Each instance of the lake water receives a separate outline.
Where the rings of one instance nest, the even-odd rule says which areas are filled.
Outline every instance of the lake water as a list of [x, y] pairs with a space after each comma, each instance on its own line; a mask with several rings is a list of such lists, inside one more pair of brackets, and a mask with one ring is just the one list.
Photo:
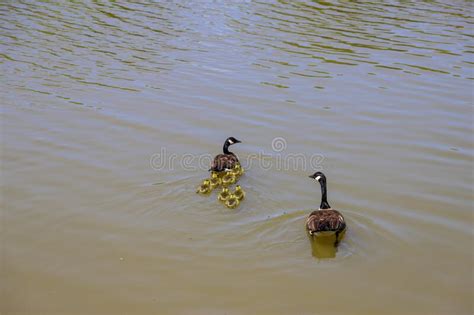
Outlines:
[[[473, 78], [473, 1], [396, 1], [364, 2], [342, 1], [167, 1], [143, 3], [120, 1], [5, 1], [0, 5], [2, 76], [1, 162], [2, 213], [1, 218], [1, 314], [468, 314], [473, 314]], [[209, 157], [221, 152], [226, 137], [234, 136], [243, 142], [232, 147], [247, 171], [240, 181], [248, 196], [236, 210], [228, 210], [216, 201], [216, 194], [206, 197], [195, 195], [196, 186], [208, 175]], [[344, 214], [349, 228], [333, 259], [317, 257], [303, 227], [306, 216], [320, 204], [320, 187], [307, 176], [321, 169], [328, 177], [329, 203]]]

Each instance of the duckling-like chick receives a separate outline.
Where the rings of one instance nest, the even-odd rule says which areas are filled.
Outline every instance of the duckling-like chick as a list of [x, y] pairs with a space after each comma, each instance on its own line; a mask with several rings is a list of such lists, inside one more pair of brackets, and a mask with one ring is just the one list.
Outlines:
[[216, 156], [213, 161], [210, 169], [211, 171], [220, 172], [230, 169], [233, 169], [234, 167], [239, 161], [236, 155], [228, 150], [229, 146], [238, 143], [242, 142], [233, 137], [226, 138], [223, 148], [223, 153]]
[[317, 172], [309, 177], [315, 179], [320, 183], [322, 196], [319, 210], [311, 212], [306, 221], [306, 228], [311, 236], [316, 236], [320, 233], [335, 233], [336, 239], [334, 246], [337, 246], [339, 242], [343, 237], [346, 229], [346, 224], [344, 218], [340, 212], [334, 209], [328, 204], [327, 199], [326, 176], [321, 172]]
[[218, 195], [218, 200], [222, 202], [224, 202], [231, 196], [230, 192], [228, 188], [224, 187], [220, 193]]
[[221, 185], [222, 181], [218, 174], [214, 172], [211, 174], [211, 178], [209, 179], [210, 183], [211, 190], [212, 189], [214, 189]]
[[238, 198], [234, 195], [231, 195], [225, 202], [226, 207], [232, 209], [236, 208], [239, 204], [240, 202]]
[[217, 177], [222, 178], [222, 176], [226, 173], [224, 172], [218, 172], [212, 171], [211, 173], [211, 177]]
[[240, 201], [243, 200], [245, 196], [245, 192], [243, 190], [240, 185], [237, 185], [234, 192], [233, 191], [233, 195]]
[[241, 165], [239, 164], [241, 163], [237, 163], [232, 170], [232, 172], [236, 178], [238, 178], [242, 175], [244, 171]]
[[227, 171], [223, 177], [222, 178], [222, 184], [225, 188], [226, 187], [235, 183], [236, 182], [236, 178], [232, 171]]
[[197, 193], [202, 194], [206, 194], [210, 193], [212, 189], [211, 188], [211, 184], [210, 180], [207, 179], [202, 182], [202, 183], [198, 188], [196, 192]]

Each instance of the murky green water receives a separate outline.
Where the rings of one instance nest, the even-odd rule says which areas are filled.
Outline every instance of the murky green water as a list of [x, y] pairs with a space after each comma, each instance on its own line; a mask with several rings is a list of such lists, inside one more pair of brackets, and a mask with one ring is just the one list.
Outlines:
[[[2, 120], [1, 314], [473, 314], [473, 52], [473, 4], [469, 1], [400, 1], [366, 2], [342, 1], [225, 1], [130, 3], [124, 1], [4, 2], [0, 5], [1, 24]], [[237, 210], [230, 210], [215, 202], [215, 195], [206, 199], [194, 193], [196, 185], [207, 175], [208, 156], [220, 153], [223, 141], [231, 134], [244, 142], [232, 147], [247, 168], [240, 182], [248, 196]], [[344, 213], [349, 227], [334, 259], [316, 259], [303, 227], [306, 214], [319, 206], [320, 188], [306, 176], [321, 169], [328, 177], [330, 204]]]

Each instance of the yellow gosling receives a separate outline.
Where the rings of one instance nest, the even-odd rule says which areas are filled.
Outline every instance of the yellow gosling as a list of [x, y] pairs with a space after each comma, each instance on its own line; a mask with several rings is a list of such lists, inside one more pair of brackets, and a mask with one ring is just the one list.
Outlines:
[[236, 196], [232, 195], [225, 201], [225, 203], [226, 207], [232, 209], [236, 208], [239, 204], [240, 202]]
[[225, 202], [230, 196], [231, 195], [228, 188], [224, 187], [220, 193], [218, 195], [218, 200], [222, 202]]
[[207, 179], [202, 182], [202, 183], [198, 188], [196, 192], [197, 193], [202, 194], [206, 194], [210, 193], [212, 189], [211, 188], [210, 180]]
[[234, 196], [240, 201], [244, 199], [245, 197], [245, 193], [241, 187], [240, 185], [237, 185], [234, 192], [233, 193]]
[[240, 164], [236, 164], [234, 168], [233, 167], [232, 172], [236, 178], [240, 177], [243, 173], [243, 169]]
[[218, 174], [213, 172], [211, 175], [211, 176], [210, 180], [209, 178], [210, 184], [211, 189], [214, 189], [220, 186], [222, 182], [222, 181]]
[[236, 182], [236, 178], [234, 174], [230, 171], [228, 171], [222, 178], [222, 184], [225, 188], [226, 187], [235, 183]]

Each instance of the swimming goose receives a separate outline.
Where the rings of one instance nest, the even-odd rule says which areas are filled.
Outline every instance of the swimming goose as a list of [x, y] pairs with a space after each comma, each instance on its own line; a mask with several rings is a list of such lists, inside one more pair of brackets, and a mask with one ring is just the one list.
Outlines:
[[215, 157], [211, 165], [210, 171], [220, 172], [233, 169], [239, 162], [239, 161], [236, 155], [228, 150], [229, 146], [238, 143], [242, 142], [233, 137], [226, 138], [223, 148], [223, 154], [220, 154]]
[[306, 221], [306, 228], [311, 236], [316, 236], [320, 233], [329, 233], [334, 232], [336, 236], [335, 246], [337, 246], [339, 242], [339, 235], [345, 231], [346, 225], [344, 218], [340, 212], [332, 208], [327, 201], [327, 197], [326, 176], [321, 172], [317, 172], [308, 177], [315, 179], [320, 183], [322, 196], [319, 210], [311, 212]]

